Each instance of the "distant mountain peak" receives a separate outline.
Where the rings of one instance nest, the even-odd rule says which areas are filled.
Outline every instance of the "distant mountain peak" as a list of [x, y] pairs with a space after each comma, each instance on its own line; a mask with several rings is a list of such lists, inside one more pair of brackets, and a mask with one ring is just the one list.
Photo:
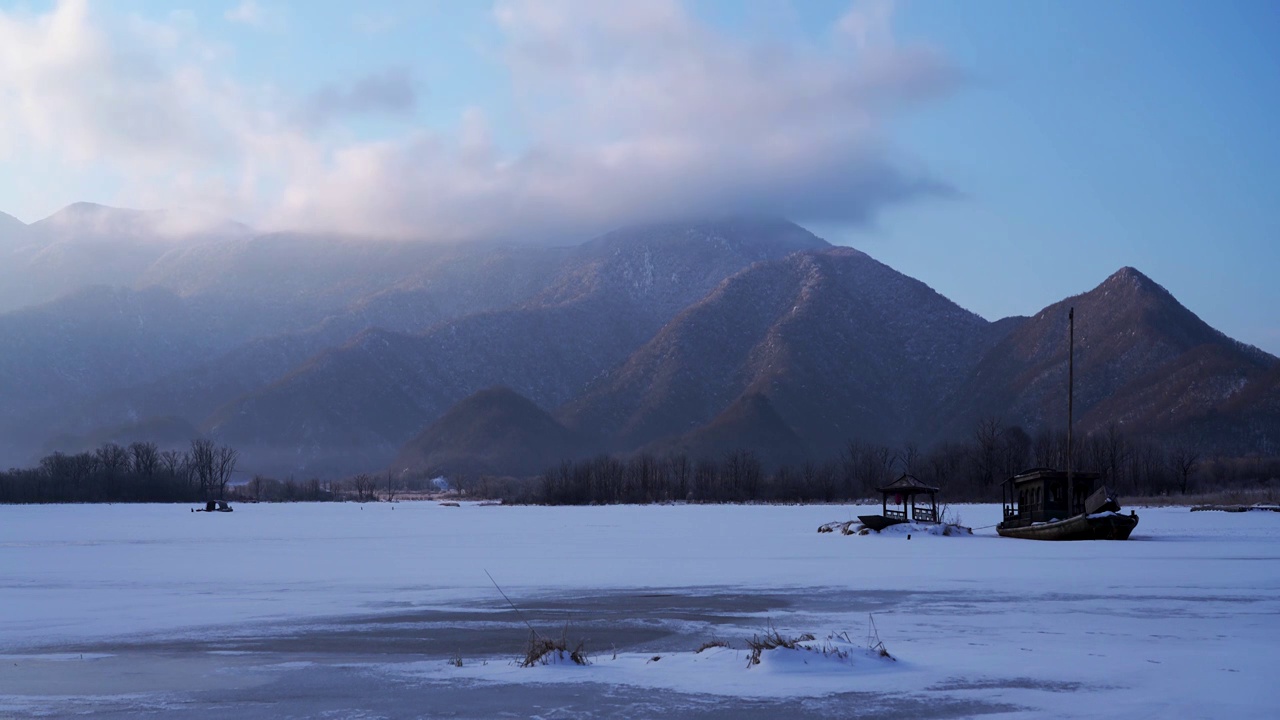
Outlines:
[[96, 203], [80, 201], [70, 204], [57, 211], [45, 218], [36, 222], [32, 226], [57, 227], [62, 227], [114, 220], [118, 221], [124, 218], [132, 219], [146, 215], [145, 211], [117, 208]]
[[1145, 293], [1155, 293], [1166, 296], [1173, 297], [1165, 288], [1137, 269], [1130, 266], [1125, 266], [1116, 271], [1100, 284], [1097, 289], [1104, 292], [1111, 291], [1123, 291]]
[[204, 211], [187, 209], [167, 210], [141, 210], [115, 207], [84, 201], [72, 203], [29, 227], [58, 236], [97, 236], [148, 239], [169, 239], [199, 236], [243, 236], [251, 232], [247, 226]]
[[488, 472], [495, 468], [519, 474], [534, 474], [565, 460], [576, 458], [580, 451], [580, 438], [560, 424], [530, 399], [505, 386], [495, 386], [478, 392], [460, 401], [403, 447], [392, 466], [397, 472], [409, 470], [449, 473]]
[[768, 465], [800, 463], [809, 455], [809, 449], [804, 442], [779, 414], [772, 401], [763, 392], [747, 391], [709, 422], [677, 438], [670, 438], [649, 444], [648, 449], [658, 455], [684, 454], [696, 458], [723, 457], [726, 453], [749, 449]]
[[102, 204], [85, 201], [79, 201], [70, 204], [55, 214], [73, 214], [98, 213], [108, 211], [119, 210]]

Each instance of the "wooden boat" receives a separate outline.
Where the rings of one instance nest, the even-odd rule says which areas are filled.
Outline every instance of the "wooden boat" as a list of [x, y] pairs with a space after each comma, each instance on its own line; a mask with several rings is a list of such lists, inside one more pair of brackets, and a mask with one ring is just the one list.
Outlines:
[[[1102, 476], [1096, 473], [1073, 472], [1071, 454], [1067, 451], [1067, 471], [1038, 468], [1020, 473], [1002, 483], [1003, 521], [996, 526], [999, 536], [1043, 540], [1126, 540], [1138, 523], [1138, 516], [1131, 511], [1127, 516], [1120, 514], [1120, 506], [1106, 485], [1093, 486]], [[1067, 448], [1072, 448], [1074, 324], [1074, 308], [1069, 311], [1068, 398]]]
[[[1041, 540], [1127, 540], [1140, 519], [1135, 513], [1123, 514], [1111, 491], [1104, 484], [1093, 489], [1094, 483], [1102, 476], [1096, 473], [1075, 473], [1068, 484], [1068, 473], [1045, 468], [1036, 468], [1010, 478], [1002, 486], [1004, 519], [996, 528], [999, 536]], [[1066, 502], [1070, 493], [1071, 503]]]

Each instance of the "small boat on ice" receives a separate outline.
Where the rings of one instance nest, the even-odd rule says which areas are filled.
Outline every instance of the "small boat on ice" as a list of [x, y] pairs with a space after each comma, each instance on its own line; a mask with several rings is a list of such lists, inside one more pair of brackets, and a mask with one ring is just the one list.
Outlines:
[[[1093, 486], [1102, 476], [1097, 473], [1073, 472], [1071, 453], [1068, 449], [1066, 472], [1042, 467], [1026, 471], [1006, 480], [1002, 485], [1003, 521], [996, 526], [998, 534], [1004, 537], [1044, 540], [1126, 540], [1138, 523], [1138, 517], [1132, 510], [1127, 516], [1120, 513], [1120, 506], [1106, 485]], [[1069, 311], [1068, 396], [1067, 448], [1074, 447], [1072, 439], [1074, 365], [1074, 308]]]
[[1094, 489], [1094, 483], [1102, 477], [1096, 473], [1074, 473], [1070, 480], [1067, 472], [1038, 467], [1010, 478], [1002, 485], [1003, 521], [995, 527], [1000, 536], [1044, 540], [1127, 540], [1140, 519], [1135, 513], [1123, 514], [1111, 491], [1103, 484]]

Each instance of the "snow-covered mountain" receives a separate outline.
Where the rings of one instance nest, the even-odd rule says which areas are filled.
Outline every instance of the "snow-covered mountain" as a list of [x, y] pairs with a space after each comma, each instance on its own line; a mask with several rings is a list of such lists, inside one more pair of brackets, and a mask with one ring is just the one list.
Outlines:
[[23, 225], [10, 216], [0, 217], [0, 311], [46, 302], [89, 285], [104, 285], [134, 287], [145, 272], [172, 249], [248, 237], [251, 229], [241, 224], [194, 211], [147, 211], [115, 208], [89, 203], [76, 203], [30, 225]]
[[[793, 223], [768, 219], [740, 219], [627, 227], [579, 245], [551, 246], [362, 241], [356, 238], [253, 233], [232, 223], [207, 224], [214, 234], [158, 237], [149, 233], [172, 217], [79, 204], [31, 227], [0, 216], [0, 251], [22, 262], [0, 265], [0, 274], [50, 294], [61, 283], [70, 295], [0, 315], [0, 464], [29, 464], [43, 450], [155, 428], [197, 428], [241, 449], [244, 466], [256, 472], [334, 475], [386, 467], [396, 458], [417, 468], [449, 471], [449, 462], [499, 472], [528, 470], [511, 457], [544, 458], [549, 437], [566, 456], [611, 452], [721, 452], [738, 436], [775, 460], [832, 456], [850, 440], [922, 444], [969, 435], [978, 419], [995, 416], [1028, 429], [1059, 425], [1068, 304], [1077, 311], [1077, 413], [1082, 431], [1116, 421], [1133, 433], [1211, 438], [1225, 452], [1246, 452], [1280, 437], [1275, 358], [1218, 334], [1139, 271], [1124, 268], [1097, 288], [1029, 317], [988, 322], [859, 251], [833, 247]], [[445, 446], [465, 434], [465, 448]]]
[[206, 238], [232, 238], [250, 235], [252, 230], [243, 224], [201, 211], [191, 210], [141, 210], [117, 208], [86, 202], [77, 202], [29, 226], [32, 233], [46, 243], [71, 240], [109, 242], [129, 239], [148, 244], [159, 244]]

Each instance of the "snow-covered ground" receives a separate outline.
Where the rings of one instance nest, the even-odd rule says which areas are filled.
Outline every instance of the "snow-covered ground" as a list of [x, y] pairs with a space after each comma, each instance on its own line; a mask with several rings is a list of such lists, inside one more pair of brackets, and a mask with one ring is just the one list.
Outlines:
[[[1104, 717], [1273, 717], [1280, 698], [1271, 663], [1280, 657], [1280, 513], [1190, 513], [1184, 508], [1137, 509], [1143, 520], [1129, 542], [1044, 543], [995, 537], [999, 506], [956, 506], [973, 536], [819, 534], [818, 526], [869, 511], [847, 506], [446, 507], [425, 503], [238, 505], [232, 514], [189, 513], [185, 506], [0, 506], [0, 716], [56, 716], [87, 711], [125, 716], [182, 709], [188, 717], [354, 716], [358, 717], [651, 716]], [[530, 635], [525, 619], [544, 635], [584, 641], [592, 664], [515, 665]], [[773, 629], [784, 636], [815, 635], [809, 649], [771, 649], [751, 665], [746, 641]], [[894, 661], [866, 654], [870, 616]], [[490, 582], [490, 574], [523, 612], [518, 616]], [[712, 638], [730, 645], [695, 651]]]

